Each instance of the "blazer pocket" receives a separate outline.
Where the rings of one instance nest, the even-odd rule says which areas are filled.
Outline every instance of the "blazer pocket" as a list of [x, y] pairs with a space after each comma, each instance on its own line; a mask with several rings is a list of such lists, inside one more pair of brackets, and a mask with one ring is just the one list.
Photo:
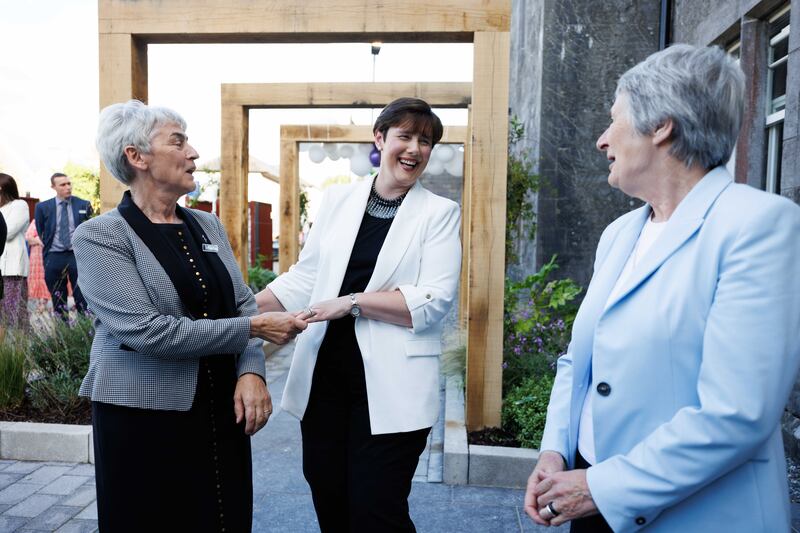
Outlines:
[[437, 356], [442, 353], [441, 340], [409, 340], [405, 342], [406, 354], [408, 356]]

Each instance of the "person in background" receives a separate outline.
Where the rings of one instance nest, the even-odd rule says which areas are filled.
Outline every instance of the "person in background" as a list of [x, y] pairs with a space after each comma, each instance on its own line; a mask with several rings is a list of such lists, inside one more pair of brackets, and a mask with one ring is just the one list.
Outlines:
[[5, 240], [5, 248], [0, 258], [0, 271], [3, 277], [4, 295], [0, 308], [0, 327], [9, 330], [16, 330], [27, 331], [29, 326], [28, 312], [27, 308], [28, 296], [27, 278], [29, 267], [29, 260], [24, 235], [30, 221], [28, 205], [24, 200], [20, 199], [16, 182], [12, 176], [0, 172], [0, 210], [7, 226], [7, 234]]
[[273, 408], [266, 384], [262, 337], [283, 344], [307, 326], [289, 312], [258, 315], [254, 296], [245, 283], [221, 222], [215, 215], [178, 206], [178, 199], [195, 188], [193, 174], [198, 154], [189, 143], [184, 119], [174, 111], [133, 100], [106, 107], [100, 114], [96, 146], [105, 166], [116, 179], [129, 187], [117, 208], [79, 225], [74, 234], [74, 250], [90, 312], [95, 316], [95, 330], [88, 371], [79, 394], [91, 397], [99, 529], [113, 533], [161, 531], [214, 532], [250, 532], [252, 521], [252, 472], [250, 436], [265, 426]]
[[631, 68], [619, 79], [609, 125], [596, 142], [609, 161], [609, 185], [647, 203], [610, 224], [599, 239], [592, 280], [576, 317], [567, 353], [559, 359], [538, 460], [528, 483], [524, 505], [531, 518], [541, 525], [559, 525], [572, 520], [572, 532], [789, 532], [791, 525], [785, 458], [780, 420], [800, 364], [800, 208], [789, 199], [734, 182], [725, 167], [737, 140], [743, 113], [745, 78], [735, 59], [720, 48], [673, 45]]
[[38, 233], [43, 243], [42, 251], [46, 284], [52, 298], [53, 310], [66, 320], [67, 314], [67, 279], [71, 283], [76, 309], [80, 312], [86, 311], [86, 304], [78, 283], [78, 271], [73, 251], [72, 238], [76, 227], [93, 216], [91, 202], [72, 195], [72, 188], [70, 178], [62, 173], [54, 173], [50, 178], [51, 186], [56, 193], [55, 197], [37, 204], [34, 216]]
[[[43, 260], [42, 253], [43, 243], [38, 236], [35, 220], [31, 221], [25, 234], [25, 239], [28, 244], [29, 252], [28, 296], [29, 302], [35, 303], [34, 308], [37, 312], [43, 312], [46, 308], [46, 304], [51, 298], [45, 282]], [[68, 283], [68, 293], [71, 293], [71, 288]]]
[[419, 180], [444, 129], [427, 102], [414, 98], [401, 98], [390, 103], [378, 117], [373, 129], [375, 146], [382, 152], [378, 174], [362, 182], [328, 188], [298, 262], [257, 295], [260, 311], [305, 310], [303, 317], [311, 323], [297, 344], [281, 403], [283, 409], [301, 419], [304, 473], [310, 488], [322, 532], [414, 532], [407, 500], [418, 459], [439, 412], [439, 360], [443, 320], [456, 296], [461, 261], [459, 205], [426, 190]]

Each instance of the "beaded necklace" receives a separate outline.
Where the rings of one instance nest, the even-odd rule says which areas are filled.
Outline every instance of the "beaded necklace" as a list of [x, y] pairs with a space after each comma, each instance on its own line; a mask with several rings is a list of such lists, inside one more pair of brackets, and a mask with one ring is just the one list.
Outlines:
[[383, 198], [377, 193], [375, 185], [377, 179], [377, 175], [373, 181], [366, 209], [367, 213], [375, 218], [386, 219], [393, 218], [396, 214], [401, 204], [407, 193], [391, 200]]

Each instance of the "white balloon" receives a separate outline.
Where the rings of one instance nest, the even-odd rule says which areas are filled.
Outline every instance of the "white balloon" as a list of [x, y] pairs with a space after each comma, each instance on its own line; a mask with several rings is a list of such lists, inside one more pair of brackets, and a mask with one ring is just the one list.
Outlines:
[[307, 143], [303, 142], [304, 143], [299, 143], [299, 152], [307, 152], [309, 149], [311, 145], [311, 143]]
[[338, 146], [336, 143], [323, 143], [323, 149], [328, 157], [333, 161], [339, 160], [339, 155]]
[[436, 148], [436, 155], [437, 159], [443, 163], [446, 163], [452, 160], [455, 154], [455, 150], [449, 145], [438, 145]]
[[352, 144], [341, 144], [339, 147], [339, 155], [343, 158], [350, 158], [354, 155], [355, 150]]
[[350, 167], [352, 172], [358, 176], [365, 176], [371, 172], [373, 167], [367, 155], [361, 154], [355, 156], [351, 158], [350, 163]]
[[358, 150], [362, 153], [367, 155], [371, 152], [373, 147], [374, 147], [374, 143], [359, 143], [358, 146]]
[[444, 165], [441, 161], [431, 158], [426, 168], [425, 173], [431, 176], [437, 176], [443, 173], [444, 169]]
[[456, 177], [459, 177], [463, 175], [463, 169], [464, 161], [463, 154], [458, 153], [454, 158], [445, 165], [445, 170], [450, 174]]
[[326, 156], [325, 152], [321, 146], [317, 144], [315, 144], [310, 147], [308, 152], [309, 158], [312, 162], [316, 163], [320, 163], [324, 160]]

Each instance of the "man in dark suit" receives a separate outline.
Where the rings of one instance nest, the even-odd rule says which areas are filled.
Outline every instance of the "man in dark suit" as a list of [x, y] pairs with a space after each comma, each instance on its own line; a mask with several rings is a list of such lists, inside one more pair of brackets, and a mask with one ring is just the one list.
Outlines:
[[71, 181], [64, 173], [54, 173], [51, 177], [51, 187], [56, 191], [56, 197], [37, 204], [34, 215], [38, 234], [43, 242], [43, 256], [46, 284], [51, 294], [54, 310], [66, 319], [67, 313], [67, 288], [66, 281], [68, 278], [72, 286], [76, 309], [80, 311], [86, 311], [86, 304], [78, 285], [78, 271], [72, 247], [72, 237], [76, 226], [93, 216], [90, 202], [72, 195]]

